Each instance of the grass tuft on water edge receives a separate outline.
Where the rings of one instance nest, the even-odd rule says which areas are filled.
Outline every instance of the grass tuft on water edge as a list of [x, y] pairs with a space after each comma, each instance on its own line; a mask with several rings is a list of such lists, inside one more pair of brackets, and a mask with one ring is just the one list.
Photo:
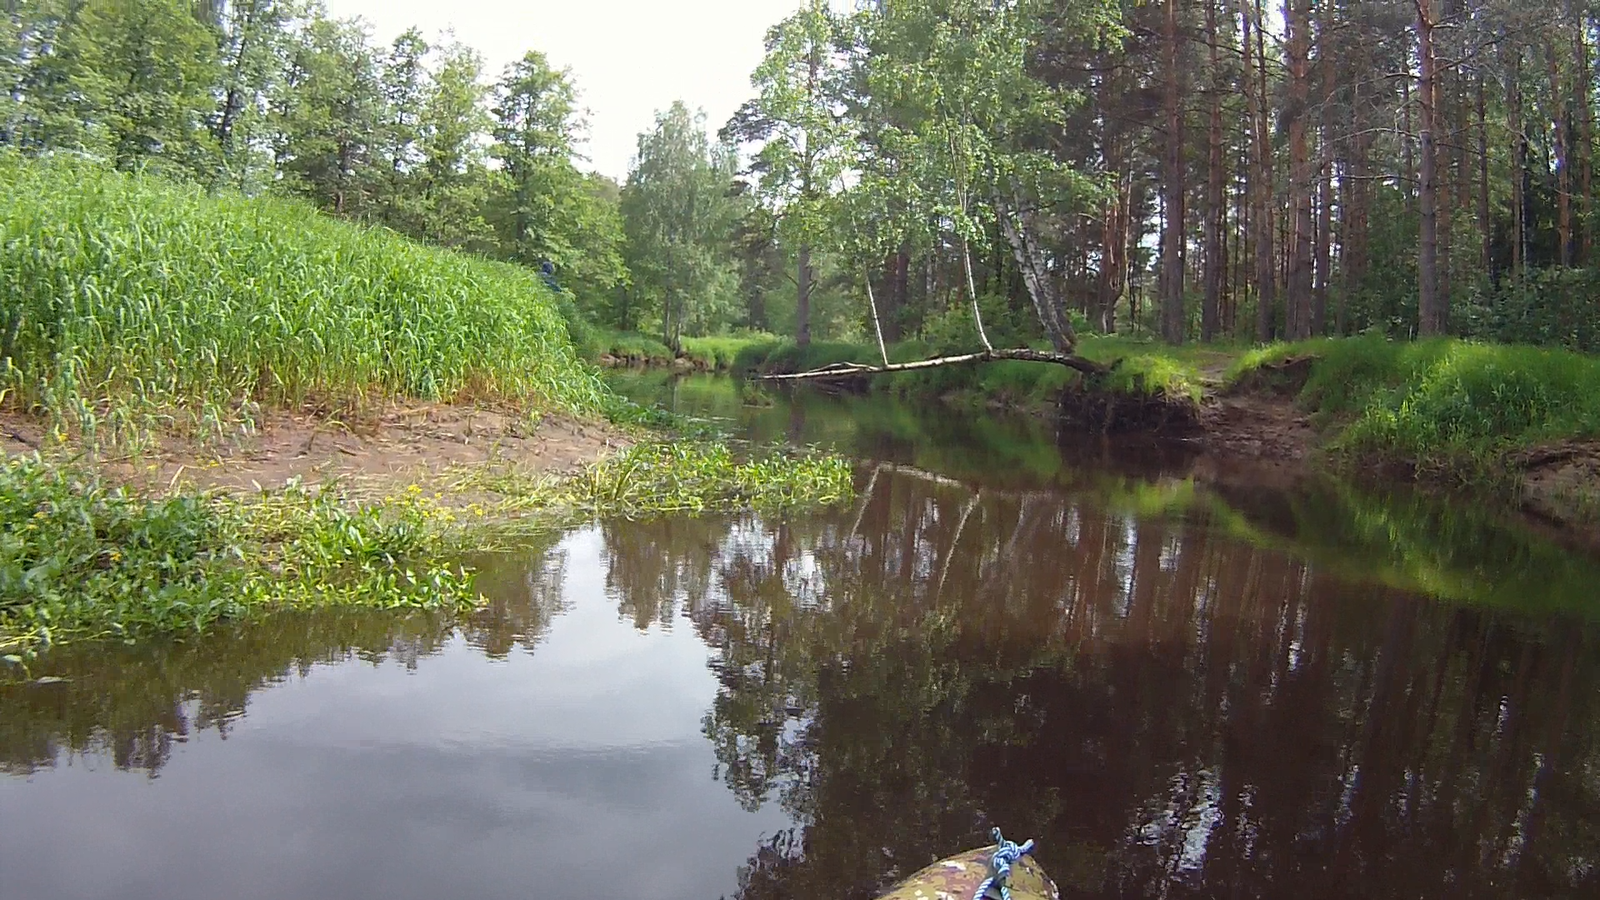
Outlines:
[[422, 509], [346, 508], [330, 493], [312, 493], [295, 487], [261, 498], [237, 499], [218, 495], [145, 496], [106, 482], [87, 470], [28, 457], [7, 458], [0, 472], [0, 651], [11, 661], [33, 648], [73, 639], [203, 630], [218, 620], [242, 618], [263, 608], [352, 604], [376, 608], [454, 608], [474, 603], [470, 575], [433, 554], [432, 526]]
[[202, 631], [219, 621], [250, 618], [273, 609], [335, 605], [462, 611], [479, 602], [470, 571], [452, 562], [469, 549], [482, 549], [590, 517], [608, 515], [642, 516], [752, 508], [767, 511], [846, 501], [853, 494], [851, 466], [839, 457], [776, 450], [742, 459], [724, 445], [684, 442], [638, 444], [567, 479], [521, 477], [512, 472], [481, 469], [458, 478], [453, 496], [482, 495], [483, 499], [457, 505], [416, 483], [393, 495], [356, 502], [332, 488], [313, 493], [297, 486], [248, 497], [211, 494], [162, 497], [140, 494], [104, 481], [86, 469], [25, 456], [6, 459], [0, 471], [0, 654], [14, 663], [51, 644], [74, 640]]

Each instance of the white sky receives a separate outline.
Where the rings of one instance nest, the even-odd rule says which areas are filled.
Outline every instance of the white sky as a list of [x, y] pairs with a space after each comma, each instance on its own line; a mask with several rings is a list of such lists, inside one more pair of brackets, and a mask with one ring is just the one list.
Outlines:
[[325, 0], [330, 15], [341, 18], [359, 16], [372, 24], [376, 40], [386, 44], [408, 27], [417, 26], [430, 41], [446, 30], [484, 55], [488, 77], [495, 80], [504, 66], [531, 48], [544, 52], [557, 67], [570, 66], [584, 106], [589, 110], [590, 139], [586, 152], [592, 168], [621, 181], [625, 176], [640, 132], [651, 128], [655, 113], [679, 99], [706, 112], [708, 128], [714, 133], [752, 93], [748, 76], [762, 58], [765, 31], [800, 6], [800, 0], [581, 0], [574, 2], [530, 0]]

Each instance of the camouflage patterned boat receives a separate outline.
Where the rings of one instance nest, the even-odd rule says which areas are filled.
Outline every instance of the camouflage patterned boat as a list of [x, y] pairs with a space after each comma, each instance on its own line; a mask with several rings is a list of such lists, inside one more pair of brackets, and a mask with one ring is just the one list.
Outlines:
[[[995, 874], [995, 858], [998, 847], [1018, 850], [1017, 845], [1001, 840], [999, 844], [970, 850], [935, 862], [901, 882], [880, 896], [879, 900], [973, 900], [978, 889]], [[1022, 850], [1008, 866], [1009, 872], [1005, 880], [1012, 900], [1059, 900], [1060, 895], [1057, 886], [1026, 851]], [[985, 897], [998, 898], [1002, 895], [999, 886], [991, 886], [985, 893]]]

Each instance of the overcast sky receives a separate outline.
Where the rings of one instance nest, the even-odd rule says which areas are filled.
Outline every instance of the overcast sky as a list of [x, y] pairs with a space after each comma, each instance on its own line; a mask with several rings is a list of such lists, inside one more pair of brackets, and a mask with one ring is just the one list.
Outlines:
[[800, 6], [797, 0], [569, 0], [325, 0], [334, 17], [364, 17], [373, 27], [376, 39], [385, 44], [408, 27], [418, 26], [430, 41], [446, 30], [484, 55], [491, 81], [510, 62], [531, 48], [545, 52], [554, 65], [570, 67], [589, 113], [590, 139], [586, 152], [592, 168], [621, 181], [636, 147], [637, 134], [652, 126], [654, 114], [678, 99], [705, 110], [713, 133], [752, 92], [748, 76], [761, 59], [766, 29]]

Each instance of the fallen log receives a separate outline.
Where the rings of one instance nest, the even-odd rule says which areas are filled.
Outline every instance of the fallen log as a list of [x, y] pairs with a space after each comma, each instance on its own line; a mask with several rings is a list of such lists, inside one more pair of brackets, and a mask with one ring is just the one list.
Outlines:
[[986, 350], [972, 353], [946, 356], [911, 362], [882, 365], [869, 365], [847, 362], [835, 363], [799, 373], [759, 375], [758, 379], [772, 381], [845, 378], [852, 378], [954, 365], [971, 364], [1005, 360], [1030, 361], [1062, 365], [1090, 376], [1102, 376], [1112, 372], [1116, 363], [1108, 366], [1074, 355], [1024, 348], [1014, 349]]

